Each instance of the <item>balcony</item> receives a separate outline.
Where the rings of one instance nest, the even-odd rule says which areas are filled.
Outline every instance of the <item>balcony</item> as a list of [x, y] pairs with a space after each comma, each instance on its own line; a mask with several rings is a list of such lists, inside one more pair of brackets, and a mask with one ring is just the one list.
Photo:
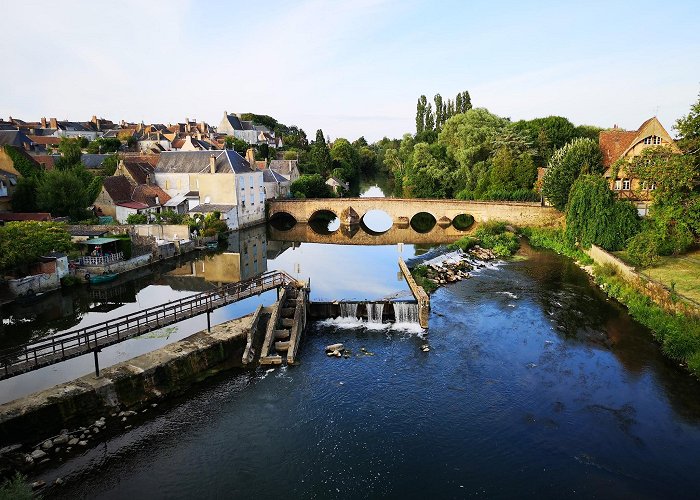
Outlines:
[[115, 253], [99, 256], [81, 256], [79, 259], [79, 264], [83, 266], [105, 266], [116, 262], [123, 261], [124, 257], [123, 252], [119, 252]]

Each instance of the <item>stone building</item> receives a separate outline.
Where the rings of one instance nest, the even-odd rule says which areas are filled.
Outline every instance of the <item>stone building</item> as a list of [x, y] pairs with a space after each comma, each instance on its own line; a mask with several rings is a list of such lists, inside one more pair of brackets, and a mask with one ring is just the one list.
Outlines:
[[160, 154], [155, 173], [155, 182], [170, 196], [177, 199], [196, 195], [199, 203], [189, 212], [198, 213], [206, 213], [219, 212], [232, 230], [263, 222], [265, 218], [265, 197], [263, 175], [262, 171], [251, 168], [250, 161], [253, 157], [246, 159], [233, 150], [213, 150], [209, 151], [165, 152]]
[[617, 171], [617, 175], [613, 179], [614, 165], [618, 160], [629, 160], [641, 154], [644, 149], [651, 147], [665, 146], [670, 148], [675, 152], [680, 152], [671, 137], [655, 116], [644, 122], [636, 131], [629, 131], [621, 129], [616, 126], [611, 129], [601, 131], [599, 137], [599, 144], [603, 157], [603, 164], [605, 168], [604, 176], [609, 180], [610, 186], [620, 198], [630, 200], [636, 205], [640, 215], [646, 215], [654, 185], [644, 186], [623, 167]]

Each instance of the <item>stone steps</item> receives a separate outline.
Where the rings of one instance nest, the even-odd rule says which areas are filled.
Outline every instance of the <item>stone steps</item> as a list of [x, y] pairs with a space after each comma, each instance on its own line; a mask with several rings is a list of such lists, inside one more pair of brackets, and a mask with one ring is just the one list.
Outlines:
[[285, 340], [289, 339], [290, 335], [290, 330], [286, 329], [282, 329], [278, 330], [274, 330], [274, 335], [275, 339], [280, 340]]
[[275, 347], [276, 351], [281, 352], [286, 352], [289, 348], [290, 342], [288, 341], [278, 341], [276, 342], [275, 343]]
[[281, 365], [282, 361], [282, 357], [279, 355], [267, 355], [269, 356], [262, 357], [260, 360], [260, 364], [263, 365]]

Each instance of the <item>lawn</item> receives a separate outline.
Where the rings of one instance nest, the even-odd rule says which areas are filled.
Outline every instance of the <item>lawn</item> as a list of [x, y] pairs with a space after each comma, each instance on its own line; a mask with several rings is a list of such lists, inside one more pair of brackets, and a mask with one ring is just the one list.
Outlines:
[[655, 265], [642, 270], [643, 273], [671, 288], [674, 283], [676, 292], [689, 298], [700, 304], [700, 249], [681, 256], [660, 257], [659, 262]]

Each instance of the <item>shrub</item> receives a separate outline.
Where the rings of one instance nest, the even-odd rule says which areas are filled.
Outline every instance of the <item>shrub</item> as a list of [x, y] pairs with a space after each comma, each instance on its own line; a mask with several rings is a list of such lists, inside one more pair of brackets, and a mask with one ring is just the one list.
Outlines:
[[0, 500], [30, 500], [34, 498], [31, 487], [24, 476], [17, 472], [13, 477], [4, 481], [0, 486]]
[[659, 247], [657, 237], [652, 231], [646, 230], [636, 235], [629, 240], [627, 246], [627, 254], [630, 260], [635, 266], [642, 267], [647, 267], [652, 265], [658, 260], [659, 252]]
[[136, 213], [138, 214], [130, 214], [127, 218], [126, 222], [128, 223], [126, 224], [146, 224], [147, 222], [147, 216], [146, 214], [142, 214]]
[[439, 286], [427, 278], [428, 270], [427, 266], [423, 265], [419, 265], [412, 269], [411, 273], [415, 280], [417, 284], [423, 288], [427, 293], [431, 293], [437, 289]]
[[505, 222], [493, 221], [482, 224], [475, 232], [475, 236], [483, 247], [491, 249], [497, 257], [507, 257], [513, 255], [518, 249], [520, 245], [516, 234], [507, 230]]
[[479, 244], [479, 239], [471, 236], [464, 236], [452, 244], [447, 247], [452, 250], [461, 249], [462, 251], [466, 251], [475, 246]]
[[538, 248], [546, 248], [554, 251], [559, 254], [569, 257], [585, 265], [592, 264], [592, 259], [573, 243], [564, 237], [563, 230], [555, 228], [545, 228], [525, 227], [520, 229], [520, 233], [527, 237], [531, 246]]

